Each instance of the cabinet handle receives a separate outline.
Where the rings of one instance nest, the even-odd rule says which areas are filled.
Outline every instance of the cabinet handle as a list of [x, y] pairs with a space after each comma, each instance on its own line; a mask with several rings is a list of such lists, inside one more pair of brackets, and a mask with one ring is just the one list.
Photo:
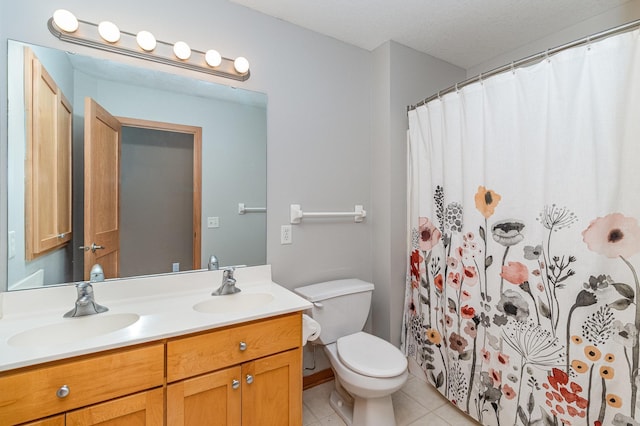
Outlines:
[[242, 341], [239, 344], [239, 350], [241, 351], [245, 351], [247, 349], [247, 345], [246, 342]]
[[251, 375], [246, 375], [246, 383], [248, 384], [252, 384], [254, 380], [254, 377]]
[[240, 386], [240, 381], [236, 379], [235, 378], [232, 382], [232, 388], [234, 389], [238, 389]]
[[56, 392], [56, 396], [61, 399], [66, 397], [69, 395], [70, 391], [69, 387], [66, 385], [62, 385]]

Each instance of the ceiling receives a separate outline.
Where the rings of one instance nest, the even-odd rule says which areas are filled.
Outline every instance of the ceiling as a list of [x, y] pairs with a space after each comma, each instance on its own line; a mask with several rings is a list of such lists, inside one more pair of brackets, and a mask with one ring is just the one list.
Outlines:
[[577, 23], [633, 0], [296, 0], [230, 0], [236, 3], [367, 50], [373, 50], [387, 41], [391, 40], [467, 69]]

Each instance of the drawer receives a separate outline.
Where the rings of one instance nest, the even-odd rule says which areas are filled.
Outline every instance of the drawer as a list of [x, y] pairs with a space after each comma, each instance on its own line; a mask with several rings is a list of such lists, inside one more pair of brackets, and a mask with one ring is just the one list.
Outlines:
[[[103, 355], [93, 356], [61, 362], [48, 366], [0, 375], [0, 426], [24, 422], [81, 407], [131, 393], [163, 385], [164, 379], [164, 346], [160, 344], [119, 351]], [[65, 384], [70, 391], [66, 397], [60, 398], [55, 394]]]
[[167, 343], [167, 381], [171, 382], [259, 358], [293, 348], [301, 346], [302, 334], [302, 317], [300, 312], [275, 318], [256, 321], [252, 323], [234, 326], [188, 337], [171, 340]]

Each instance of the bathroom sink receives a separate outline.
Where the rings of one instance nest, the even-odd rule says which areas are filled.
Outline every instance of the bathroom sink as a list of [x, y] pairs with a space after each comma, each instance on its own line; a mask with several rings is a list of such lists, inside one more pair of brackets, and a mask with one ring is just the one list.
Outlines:
[[133, 324], [140, 319], [139, 315], [131, 313], [121, 313], [117, 314], [100, 314], [66, 319], [60, 322], [30, 329], [16, 334], [9, 338], [7, 343], [11, 346], [18, 347], [31, 347], [54, 346], [66, 344], [94, 337], [105, 335], [125, 328]]
[[204, 313], [231, 313], [248, 311], [260, 307], [269, 303], [274, 299], [273, 295], [269, 293], [245, 293], [241, 292], [229, 295], [215, 296], [205, 301], [196, 304], [192, 307], [196, 311]]

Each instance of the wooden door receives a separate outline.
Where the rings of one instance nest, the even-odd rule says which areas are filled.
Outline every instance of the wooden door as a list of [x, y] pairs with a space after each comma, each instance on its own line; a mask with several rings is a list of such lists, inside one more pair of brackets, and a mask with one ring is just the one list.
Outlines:
[[97, 263], [101, 265], [105, 274], [105, 278], [119, 277], [120, 231], [120, 211], [119, 207], [120, 193], [120, 164], [121, 126], [120, 122], [92, 99], [85, 98], [85, 111], [84, 206], [84, 278], [89, 280], [89, 273], [92, 266]]
[[302, 353], [300, 348], [292, 350], [243, 364], [242, 369], [243, 384], [242, 393], [242, 426], [302, 426], [302, 389], [301, 364]]
[[109, 426], [131, 426], [135, 425], [146, 426], [162, 426], [164, 419], [164, 396], [162, 387], [154, 390], [147, 391], [72, 411], [66, 414], [66, 426], [88, 426], [92, 425]]
[[167, 424], [173, 426], [239, 426], [241, 422], [241, 386], [240, 382], [241, 367], [232, 367], [226, 369], [170, 384], [167, 388]]
[[25, 258], [31, 260], [47, 252], [60, 247], [71, 240], [71, 176], [72, 110], [71, 105], [53, 79], [31, 49], [25, 47], [25, 85], [26, 127], [27, 139], [25, 169]]

